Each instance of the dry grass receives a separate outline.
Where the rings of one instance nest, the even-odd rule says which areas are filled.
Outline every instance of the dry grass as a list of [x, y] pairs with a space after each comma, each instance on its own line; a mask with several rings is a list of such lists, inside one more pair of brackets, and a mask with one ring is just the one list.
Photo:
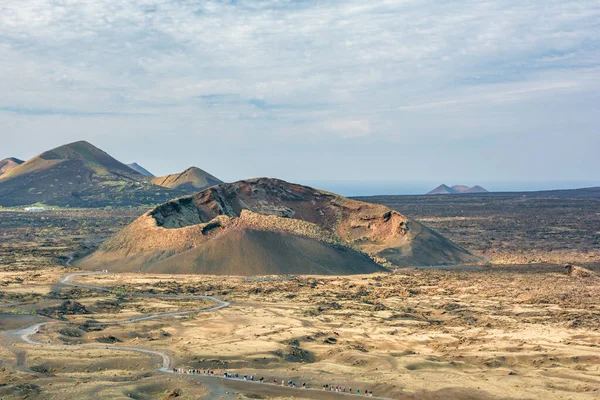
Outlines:
[[[268, 277], [257, 279], [215, 276], [138, 274], [116, 274], [79, 278], [83, 282], [133, 292], [211, 294], [230, 301], [233, 305], [217, 312], [88, 330], [85, 324], [86, 319], [115, 320], [150, 312], [197, 306], [186, 301], [144, 300], [73, 288], [56, 291], [55, 283], [65, 274], [75, 270], [57, 265], [58, 257], [93, 245], [85, 240], [113, 232], [136, 216], [134, 211], [66, 211], [55, 214], [8, 213], [0, 215], [0, 223], [7, 235], [0, 245], [0, 302], [23, 302], [27, 304], [1, 307], [0, 330], [5, 332], [46, 319], [40, 315], [12, 313], [14, 309], [27, 312], [60, 306], [67, 298], [82, 304], [91, 314], [64, 315], [65, 322], [45, 328], [38, 338], [75, 346], [109, 343], [168, 351], [181, 368], [208, 368], [302, 382], [318, 387], [326, 383], [373, 389], [376, 394], [399, 399], [505, 399], [509, 398], [598, 399], [600, 384], [600, 291], [599, 264], [585, 263], [589, 276], [568, 276], [562, 264], [530, 264], [496, 265], [477, 271], [401, 270], [397, 273], [336, 277], [328, 276]], [[154, 371], [159, 360], [138, 354], [103, 350], [54, 350], [27, 345], [8, 336], [0, 336], [0, 393], [3, 398], [47, 398], [156, 399], [181, 391], [181, 398], [288, 398], [303, 395], [267, 385], [243, 385], [209, 378], [166, 375]], [[485, 216], [430, 216], [458, 240], [479, 246], [491, 234], [507, 245], [492, 248], [501, 255], [520, 243], [502, 230], [512, 228], [522, 232], [515, 218], [499, 204], [496, 211], [504, 213], [496, 226]], [[542, 248], [551, 244], [584, 258], [589, 228], [599, 233], [586, 208], [581, 213], [581, 227], [539, 242]], [[527, 222], [532, 232], [518, 234], [530, 239], [563, 220], [566, 205], [546, 209], [541, 223]], [[532, 245], [523, 246], [524, 253], [544, 255]], [[309, 398], [333, 398], [317, 392], [305, 395]], [[62, 230], [50, 228], [64, 223]]]

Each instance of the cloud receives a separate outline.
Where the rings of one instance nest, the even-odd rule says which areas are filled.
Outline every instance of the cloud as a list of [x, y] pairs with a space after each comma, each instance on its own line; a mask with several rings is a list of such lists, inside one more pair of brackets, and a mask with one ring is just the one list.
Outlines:
[[495, 90], [489, 87], [483, 92], [479, 90], [460, 98], [442, 99], [433, 102], [400, 106], [395, 109], [405, 111], [436, 108], [441, 107], [450, 107], [455, 105], [474, 104], [484, 101], [490, 103], [497, 103], [511, 101], [517, 101], [528, 96], [535, 96], [545, 92], [556, 92], [568, 90], [581, 90], [580, 85], [574, 81], [564, 81], [562, 82], [556, 81], [554, 82], [540, 82], [533, 85], [529, 85], [522, 83], [517, 85], [503, 84]]
[[346, 138], [351, 138], [365, 136], [369, 135], [372, 131], [371, 127], [369, 122], [365, 120], [338, 120], [336, 121], [330, 121], [325, 124], [325, 127], [329, 130], [339, 133], [341, 137]]
[[68, 109], [54, 108], [36, 108], [18, 107], [2, 106], [0, 108], [0, 112], [25, 115], [34, 116], [57, 115], [79, 117], [93, 117], [102, 116], [106, 117], [115, 116], [146, 116], [150, 114], [119, 112], [85, 111]]
[[[215, 134], [224, 140], [272, 143], [285, 140], [295, 143], [308, 136], [324, 140], [364, 136], [390, 143], [409, 142], [418, 145], [453, 138], [496, 136], [518, 131], [536, 135], [544, 118], [544, 128], [558, 132], [566, 113], [597, 122], [595, 113], [575, 104], [584, 99], [597, 107], [600, 84], [600, 4], [595, 0], [468, 0], [457, 2], [438, 0], [236, 0], [3, 0], [0, 4], [0, 104], [13, 128], [25, 127], [16, 112], [41, 119], [58, 109], [65, 118], [103, 118], [121, 122], [121, 115], [135, 115], [139, 130], [155, 136], [172, 135], [171, 127], [177, 126], [177, 136], [200, 143]], [[3, 141], [3, 145], [26, 145], [17, 137]], [[592, 134], [590, 126], [579, 135]], [[77, 132], [64, 132], [66, 138]]]

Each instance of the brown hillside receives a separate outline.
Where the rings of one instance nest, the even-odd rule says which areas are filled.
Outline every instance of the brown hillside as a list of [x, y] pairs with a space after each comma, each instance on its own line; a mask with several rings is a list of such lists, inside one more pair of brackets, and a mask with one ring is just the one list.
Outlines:
[[[79, 141], [59, 147], [41, 154], [16, 167], [0, 177], [0, 205], [7, 206], [23, 205], [41, 202], [52, 205], [66, 206], [64, 205], [88, 207], [112, 205], [137, 205], [161, 202], [173, 196], [173, 191], [151, 185], [146, 177], [118, 161], [103, 151], [84, 141]], [[182, 192], [175, 192], [176, 196]]]
[[192, 273], [216, 275], [240, 275], [244, 276], [292, 274], [341, 275], [378, 272], [384, 270], [367, 256], [350, 248], [332, 245], [309, 237], [282, 232], [242, 228], [228, 230], [222, 233], [217, 240], [209, 240], [201, 246], [195, 247], [155, 261], [149, 254], [141, 254], [137, 257], [128, 257], [121, 263], [121, 259], [115, 259], [113, 271], [124, 272], [138, 270], [155, 273]]
[[49, 168], [58, 164], [69, 162], [72, 164], [84, 165], [91, 169], [96, 175], [105, 175], [118, 174], [133, 180], [139, 180], [141, 175], [112, 157], [108, 154], [85, 141], [79, 141], [73, 143], [67, 144], [45, 152], [29, 160], [0, 178], [3, 180], [13, 179], [17, 177]]
[[191, 167], [180, 173], [160, 177], [156, 177], [151, 180], [152, 183], [159, 186], [188, 191], [197, 191], [222, 183], [222, 181], [210, 174], [196, 167]]
[[0, 176], [5, 174], [12, 170], [13, 169], [24, 163], [25, 162], [21, 160], [16, 158], [10, 157], [11, 158], [7, 158], [0, 161]]
[[170, 201], [146, 213], [101, 246], [99, 250], [80, 262], [80, 266], [91, 269], [109, 269], [121, 271], [137, 271], [230, 274], [243, 275], [289, 273], [306, 274], [317, 273], [346, 274], [372, 272], [379, 269], [365, 254], [383, 263], [388, 262], [394, 265], [420, 265], [458, 263], [480, 261], [477, 257], [415, 221], [383, 206], [351, 200], [334, 194], [274, 179], [262, 178], [215, 186], [193, 195]]

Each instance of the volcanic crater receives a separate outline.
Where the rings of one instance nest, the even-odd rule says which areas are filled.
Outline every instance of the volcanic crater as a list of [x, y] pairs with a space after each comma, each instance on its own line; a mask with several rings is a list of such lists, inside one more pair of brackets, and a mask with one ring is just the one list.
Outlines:
[[200, 273], [222, 275], [313, 274], [333, 274], [337, 275], [375, 272], [384, 270], [383, 266], [424, 265], [475, 262], [481, 259], [419, 223], [383, 206], [352, 200], [327, 192], [271, 178], [260, 178], [215, 186], [193, 195], [172, 200], [147, 212], [115, 236], [108, 240], [94, 253], [79, 262], [80, 266], [91, 269], [104, 268], [115, 271], [144, 271], [158, 273]]

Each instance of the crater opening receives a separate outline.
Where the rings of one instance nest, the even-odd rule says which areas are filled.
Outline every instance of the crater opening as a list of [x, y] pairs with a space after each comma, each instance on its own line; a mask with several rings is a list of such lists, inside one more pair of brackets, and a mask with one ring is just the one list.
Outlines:
[[174, 229], [206, 223], [212, 220], [217, 214], [212, 215], [196, 204], [195, 198], [192, 196], [190, 197], [185, 197], [168, 202], [155, 208], [150, 214], [155, 220], [158, 226], [170, 229]]

